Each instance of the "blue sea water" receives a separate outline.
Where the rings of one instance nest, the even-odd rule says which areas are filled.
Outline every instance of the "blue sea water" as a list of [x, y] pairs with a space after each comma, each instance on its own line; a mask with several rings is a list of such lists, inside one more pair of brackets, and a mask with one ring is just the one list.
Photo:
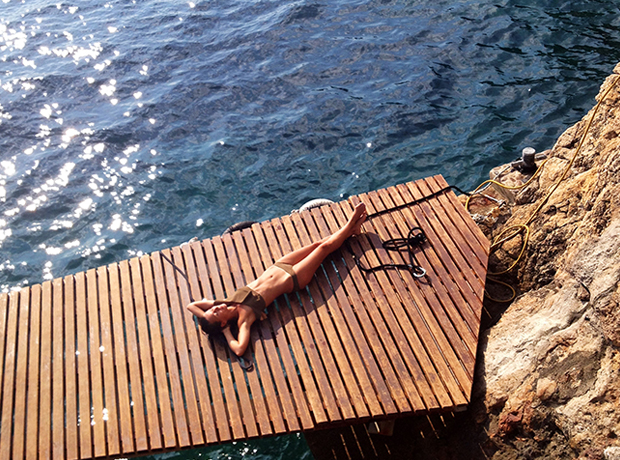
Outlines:
[[[486, 178], [491, 167], [515, 159], [526, 145], [542, 150], [552, 147], [559, 134], [582, 117], [593, 104], [599, 86], [620, 59], [620, 10], [616, 0], [408, 0], [333, 0], [328, 2], [257, 0], [108, 0], [0, 0], [0, 291], [6, 291], [182, 243], [192, 237], [207, 238], [242, 220], [263, 220], [286, 214], [314, 197], [336, 199], [439, 173], [450, 183], [469, 190]], [[282, 459], [311, 457], [301, 436], [290, 436], [161, 455], [153, 458], [223, 458]]]

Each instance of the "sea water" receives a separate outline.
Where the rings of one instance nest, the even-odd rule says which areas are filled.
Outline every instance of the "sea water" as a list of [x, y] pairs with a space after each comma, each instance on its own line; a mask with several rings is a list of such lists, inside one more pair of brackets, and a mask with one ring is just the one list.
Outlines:
[[[620, 59], [620, 10], [615, 0], [373, 0], [329, 1], [177, 0], [0, 0], [0, 291], [7, 291], [183, 243], [193, 237], [208, 238], [243, 220], [259, 221], [287, 214], [314, 197], [339, 201], [352, 195], [440, 173], [449, 183], [469, 190], [486, 178], [491, 167], [516, 159], [527, 145], [541, 151], [552, 147], [559, 134], [584, 116], [592, 105], [599, 86]], [[293, 435], [157, 456], [153, 458], [237, 458], [268, 459], [311, 458], [302, 436]]]

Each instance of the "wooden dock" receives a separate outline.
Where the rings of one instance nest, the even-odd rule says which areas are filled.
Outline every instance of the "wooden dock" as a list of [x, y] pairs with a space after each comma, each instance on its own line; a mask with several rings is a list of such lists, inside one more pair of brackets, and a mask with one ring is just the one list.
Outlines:
[[[347, 246], [327, 259], [306, 290], [278, 298], [268, 309], [268, 319], [253, 327], [251, 342], [255, 370], [245, 372], [226, 346], [203, 335], [185, 306], [193, 298], [223, 298], [258, 276], [280, 256], [331, 233], [345, 222], [353, 207], [347, 201], [264, 222], [239, 232], [157, 252], [0, 295], [0, 458], [80, 459], [152, 453], [244, 439], [325, 428], [360, 421], [465, 409], [470, 400], [486, 273], [489, 243], [451, 191], [433, 198], [368, 219], [362, 235], [350, 240], [350, 247], [365, 265], [403, 262], [402, 254], [384, 251], [382, 240], [406, 236], [411, 227], [420, 226], [429, 240], [414, 252], [417, 261], [428, 273], [418, 280], [407, 269], [362, 273]], [[358, 196], [371, 213], [395, 208], [431, 194], [447, 186], [441, 175]], [[187, 276], [187, 281], [163, 256], [172, 260]]]

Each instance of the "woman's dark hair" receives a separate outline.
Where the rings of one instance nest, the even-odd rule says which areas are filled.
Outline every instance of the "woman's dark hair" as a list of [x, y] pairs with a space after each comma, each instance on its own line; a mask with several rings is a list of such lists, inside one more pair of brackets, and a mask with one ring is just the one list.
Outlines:
[[214, 337], [219, 334], [222, 334], [222, 326], [218, 323], [212, 323], [208, 321], [203, 317], [199, 318], [199, 323], [202, 330], [204, 332], [208, 335]]

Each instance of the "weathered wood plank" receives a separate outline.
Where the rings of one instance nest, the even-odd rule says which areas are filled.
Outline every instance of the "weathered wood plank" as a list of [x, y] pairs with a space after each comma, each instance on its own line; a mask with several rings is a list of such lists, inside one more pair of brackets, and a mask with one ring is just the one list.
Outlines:
[[[439, 205], [439, 199], [432, 199], [416, 208], [419, 214], [415, 218], [426, 223], [431, 227], [425, 229], [426, 234], [429, 239], [442, 263], [436, 265], [437, 273], [444, 285], [454, 283], [454, 289], [446, 289], [452, 298], [454, 303], [453, 308], [459, 311], [458, 315], [464, 320], [454, 324], [473, 355], [476, 353], [478, 321], [474, 312], [467, 303], [477, 303], [481, 301], [475, 294], [470, 285], [464, 276], [464, 271], [471, 271], [466, 261], [462, 258], [459, 250], [453, 242], [453, 238], [460, 233], [454, 231], [448, 232], [445, 228], [446, 224], [450, 222], [448, 218], [443, 215]], [[412, 196], [427, 196], [433, 192], [422, 183], [415, 189], [401, 188], [404, 201]], [[459, 324], [467, 325], [467, 329], [459, 328]], [[413, 218], [405, 212], [405, 217]], [[395, 197], [395, 203], [401, 200]], [[413, 191], [413, 195], [406, 192]], [[450, 304], [446, 303], [446, 308]], [[444, 219], [440, 220], [441, 215]]]
[[[230, 367], [229, 360], [234, 361], [236, 366], [240, 366], [230, 349], [224, 349], [218, 355], [219, 367], [223, 385], [229, 417], [233, 435], [236, 438], [245, 436], [242, 414], [243, 409], [240, 405], [235, 389]], [[229, 269], [222, 241], [220, 237], [215, 237], [212, 241], [214, 251], [221, 278], [225, 284], [223, 285], [214, 281], [214, 286], [216, 298], [223, 299], [230, 295], [235, 291], [229, 273]], [[221, 347], [221, 343], [215, 343], [216, 347]]]
[[[355, 409], [356, 414], [354, 417], [362, 418], [370, 415], [369, 409], [366, 405], [365, 401], [350, 362], [330, 314], [330, 309], [326, 304], [326, 300], [317, 283], [316, 278], [308, 285], [308, 289], [311, 295], [323, 329], [330, 347], [347, 390], [348, 398]], [[311, 244], [313, 239], [305, 225], [312, 221], [299, 219], [296, 223], [296, 228], [302, 244], [304, 246]], [[303, 217], [310, 219], [309, 213], [305, 213]], [[315, 235], [314, 240], [319, 240], [318, 235]], [[293, 221], [299, 216], [293, 216]], [[339, 332], [345, 333], [344, 329]]]
[[64, 353], [64, 340], [65, 336], [64, 329], [65, 325], [64, 310], [64, 288], [62, 278], [58, 278], [52, 281], [53, 299], [53, 305], [52, 314], [53, 320], [52, 369], [53, 381], [52, 396], [52, 432], [53, 436], [51, 457], [55, 459], [60, 459], [65, 457], [65, 435], [66, 431], [65, 418], [65, 379], [63, 363], [65, 358]]
[[66, 413], [65, 417], [66, 435], [66, 459], [73, 460], [78, 458], [79, 454], [78, 429], [79, 431], [78, 418], [78, 400], [77, 377], [76, 350], [76, 309], [75, 280], [74, 276], [70, 275], [63, 278], [64, 296], [64, 343], [65, 347], [64, 354], [65, 398], [65, 409]]
[[98, 267], [97, 274], [99, 301], [101, 357], [103, 370], [104, 390], [105, 403], [103, 411], [101, 415], [101, 423], [105, 424], [108, 455], [115, 455], [120, 454], [120, 444], [118, 428], [118, 417], [116, 396], [117, 381], [114, 366], [114, 360], [112, 336], [112, 325], [110, 313], [110, 293], [107, 267]]
[[80, 456], [81, 458], [93, 456], [92, 447], [92, 437], [90, 420], [91, 410], [90, 387], [90, 373], [88, 367], [88, 329], [87, 314], [86, 281], [84, 272], [79, 272], [75, 276], [76, 316], [76, 349], [77, 363], [78, 401], [78, 417]]
[[[441, 358], [438, 354], [435, 362], [443, 379], [447, 384], [454, 402], [458, 405], [467, 404], [463, 391], [471, 385], [471, 378], [466, 372], [459, 359], [462, 355], [464, 359], [468, 358], [467, 351], [446, 314], [443, 304], [451, 301], [442, 288], [441, 281], [435, 272], [433, 265], [427, 258], [427, 254], [434, 254], [428, 247], [426, 251], [418, 251], [416, 256], [427, 269], [427, 276], [430, 280], [430, 283], [417, 282], [408, 270], [399, 272], [410, 292], [417, 292], [423, 296], [426, 301], [418, 303], [420, 312], [441, 352]], [[397, 211], [382, 219], [383, 226], [382, 231], [386, 234], [386, 239], [406, 237], [409, 229], [403, 222], [401, 214]], [[394, 206], [388, 194], [379, 191], [369, 193], [374, 205], [381, 209]], [[400, 263], [406, 262], [397, 252], [392, 254]], [[418, 223], [428, 228], [423, 221]], [[453, 385], [456, 379], [457, 386]], [[403, 289], [403, 295], [407, 295]]]
[[152, 356], [146, 310], [145, 297], [143, 286], [143, 281], [140, 262], [138, 258], [132, 258], [129, 262], [129, 269], [131, 276], [133, 290], [134, 304], [135, 324], [139, 354], [139, 359], [142, 376], [142, 385], [144, 397], [145, 415], [149, 440], [149, 450], [160, 449], [162, 445], [160, 422], [158, 414], [158, 400], [155, 385]]
[[144, 400], [141, 381], [138, 339], [136, 329], [136, 322], [133, 289], [129, 261], [126, 260], [119, 263], [119, 267], [122, 297], [122, 306], [124, 322], [124, 334], [126, 342], [125, 347], [128, 367], [130, 399], [130, 405], [132, 409], [133, 422], [134, 426], [134, 439], [136, 451], [139, 452], [148, 450], [148, 435], [145, 417]]
[[[29, 354], [29, 341], [31, 316], [32, 314], [37, 324], [40, 320], [40, 310], [37, 306], [35, 313], [31, 309], [31, 295], [34, 288], [29, 288], [21, 290], [17, 350], [15, 376], [14, 412], [11, 427], [13, 431], [13, 441], [12, 458], [20, 458], [24, 457], [24, 453], [26, 433], [26, 410], [27, 386], [29, 370], [28, 362]], [[39, 366], [40, 341], [39, 332], [39, 323], [36, 327], [37, 336], [33, 338], [34, 340], [34, 345], [37, 350], [35, 355], [36, 361], [34, 365]], [[40, 383], [37, 372], [36, 378], [33, 383], [36, 387], [38, 393]], [[38, 436], [34, 442], [38, 444]]]
[[[286, 422], [286, 427], [287, 431], [295, 431], [300, 429], [299, 420], [294, 402], [290, 392], [277, 349], [276, 344], [278, 340], [277, 331], [279, 324], [275, 315], [269, 314], [268, 319], [259, 322], [259, 328], [264, 352], [271, 369], [271, 376], [276, 387], [276, 391], [283, 417]], [[263, 257], [265, 269], [271, 265], [269, 251], [266, 235], [271, 229], [269, 223], [264, 223], [260, 229], [255, 229], [256, 241], [257, 247]], [[273, 304], [271, 307], [270, 314], [273, 310]], [[284, 352], [290, 353], [288, 349]]]
[[52, 285], [51, 281], [47, 281], [42, 284], [41, 303], [41, 343], [40, 366], [40, 377], [41, 381], [40, 390], [39, 415], [39, 458], [44, 460], [51, 458], [51, 428], [52, 416], [51, 412], [52, 376], [52, 329], [53, 325], [52, 310]]
[[[246, 431], [248, 437], [256, 437], [259, 433], [252, 403], [251, 403], [245, 376], [245, 372], [241, 367], [237, 359], [232, 359], [231, 366], [235, 379], [237, 393], [243, 421]], [[229, 269], [222, 274], [224, 285], [227, 292], [232, 292], [246, 284], [243, 278], [235, 250], [230, 235], [226, 235], [221, 238], [228, 262]], [[235, 277], [235, 282], [232, 281]]]
[[[248, 372], [246, 375], [250, 386], [251, 394], [257, 420], [260, 430], [260, 435], [267, 435], [272, 433], [272, 430], [266, 404], [263, 395], [261, 384], [258, 378], [257, 372]], [[241, 285], [245, 280], [248, 282], [254, 279], [256, 275], [253, 269], [248, 255], [248, 251], [244, 241], [243, 234], [252, 236], [248, 229], [248, 232], [234, 232], [231, 236], [234, 242], [239, 259], [242, 277], [234, 280], [237, 285]], [[255, 348], [259, 338], [254, 327], [251, 336], [251, 342]]]
[[[281, 359], [284, 366], [289, 386], [297, 408], [297, 412], [303, 429], [307, 429], [312, 428], [313, 424], [306, 398], [301, 386], [298, 374], [296, 369], [287, 338], [284, 332], [285, 328], [281, 321], [276, 308], [272, 308], [269, 319], [271, 322]], [[276, 260], [282, 257], [282, 253], [279, 249], [276, 234], [282, 232], [281, 222], [278, 221], [277, 224], [264, 229], [266, 239], [271, 249], [274, 259]], [[289, 309], [285, 297], [281, 297], [276, 300], [279, 306], [278, 310]], [[276, 248], [278, 249], [277, 253], [273, 253]]]
[[[446, 270], [444, 264], [451, 258], [441, 243], [441, 238], [436, 235], [431, 221], [435, 220], [434, 216], [427, 216], [419, 209], [429, 207], [425, 201], [414, 207], [413, 211], [418, 213], [413, 217], [407, 208], [391, 215], [393, 219], [389, 224], [394, 234], [406, 236], [410, 228], [420, 225], [428, 239], [423, 248], [418, 253], [419, 262], [425, 268], [432, 287], [419, 283], [421, 288], [436, 319], [447, 339], [451, 348], [467, 368], [473, 368], [476, 340], [455, 305], [455, 299], [463, 301], [453, 277]], [[404, 203], [402, 199], [397, 192], [390, 194], [379, 191], [378, 195], [387, 208]], [[458, 376], [463, 366], [452, 361], [453, 370]], [[474, 377], [470, 375], [464, 380], [470, 382]], [[403, 273], [404, 277], [411, 276], [409, 273]], [[435, 323], [431, 322], [429, 326], [433, 327]], [[457, 272], [454, 276], [461, 276]], [[412, 276], [409, 282], [414, 281]], [[447, 355], [448, 360], [452, 357]]]
[[[431, 310], [424, 295], [424, 286], [418, 286], [411, 276], [404, 278], [407, 274], [402, 271], [387, 270], [387, 274], [394, 289], [390, 304], [395, 304], [402, 299], [403, 305], [419, 336], [424, 347], [431, 357], [432, 363], [448, 390], [451, 397], [455, 403], [463, 399], [461, 391], [444, 357], [443, 350], [436, 341], [435, 334], [443, 335], [441, 329], [433, 318]], [[380, 240], [373, 243], [380, 258], [380, 263], [404, 262], [398, 254], [388, 253], [382, 248], [382, 242], [396, 237], [400, 238], [406, 236], [395, 232], [393, 228], [388, 229], [392, 219], [390, 215], [383, 215], [369, 220], [373, 225], [374, 233]], [[361, 197], [369, 209], [369, 214], [386, 209], [375, 192]], [[385, 284], [383, 288], [389, 292], [390, 288]], [[449, 354], [454, 355], [453, 350], [446, 350]], [[441, 343], [446, 343], [445, 338]]]
[[[111, 312], [112, 331], [114, 339], [114, 347], [115, 367], [117, 378], [118, 406], [118, 414], [120, 434], [121, 450], [124, 453], [128, 453], [135, 452], [134, 441], [134, 433], [132, 425], [131, 398], [129, 386], [127, 349], [125, 341], [125, 335], [124, 326], [125, 322], [122, 307], [122, 297], [120, 275], [118, 264], [112, 264], [108, 266], [108, 273], [110, 290]], [[142, 414], [137, 414], [138, 419]]]
[[[447, 192], [438, 195], [436, 200], [431, 203], [432, 208], [439, 220], [445, 228], [450, 237], [447, 244], [452, 244], [465, 260], [466, 265], [457, 264], [462, 268], [464, 275], [473, 288], [480, 285], [484, 286], [486, 275], [486, 261], [488, 257], [486, 246], [482, 246], [475, 237], [469, 230], [464, 221], [462, 215], [458, 213], [457, 208], [462, 208], [463, 206], [453, 192]], [[436, 193], [442, 188], [436, 180], [436, 178], [429, 178], [424, 181], [424, 185], [428, 186], [428, 193]], [[399, 185], [399, 189], [410, 188], [403, 185]], [[467, 266], [471, 270], [464, 270]], [[482, 299], [478, 296], [478, 301]]]
[[87, 301], [88, 333], [88, 354], [90, 358], [91, 400], [91, 413], [89, 419], [93, 432], [94, 455], [100, 457], [106, 455], [105, 429], [104, 423], [102, 419], [104, 406], [103, 383], [103, 377], [101, 361], [101, 346], [99, 330], [99, 306], [97, 273], [95, 269], [91, 269], [86, 272]]
[[[20, 297], [20, 292], [13, 291], [9, 294], [10, 298], [8, 307], [6, 337], [6, 344], [4, 358], [4, 371], [2, 374], [3, 381], [2, 402], [1, 427], [11, 426], [13, 420], [14, 408], [14, 397], [16, 365], [17, 344], [18, 336], [17, 332], [20, 309], [19, 303]], [[4, 429], [0, 431], [0, 458], [12, 458], [12, 433], [10, 429]]]
[[[4, 355], [6, 345], [7, 345], [6, 341], [7, 335], [6, 331], [7, 319], [9, 308], [9, 297], [8, 293], [0, 293], [0, 369], [3, 369], [4, 361], [5, 356]], [[0, 410], [2, 406], [3, 394], [4, 393], [0, 392]], [[3, 388], [3, 379], [0, 375], [0, 388]], [[1, 409], [0, 411], [0, 417], [1, 415]]]
[[[283, 303], [279, 311], [290, 342], [294, 357], [304, 386], [310, 409], [314, 418], [314, 423], [319, 424], [327, 422], [327, 415], [324, 408], [320, 393], [313, 377], [311, 367], [314, 367], [316, 373], [327, 382], [327, 377], [317, 355], [315, 347], [312, 346], [313, 340], [308, 332], [309, 328], [302, 315], [293, 313], [296, 309], [298, 312], [300, 307], [296, 294], [292, 293], [288, 297], [289, 306]], [[292, 251], [287, 237], [278, 240], [284, 254]], [[329, 384], [323, 386], [325, 392], [325, 398], [331, 398], [330, 403], [334, 405], [335, 413], [338, 414]], [[285, 217], [281, 219], [284, 228], [292, 223]], [[248, 230], [246, 237], [251, 239], [251, 234]], [[301, 339], [299, 335], [305, 336], [306, 340]], [[281, 236], [281, 231], [275, 236]]]
[[[324, 396], [331, 397], [332, 391], [337, 404], [331, 405], [327, 405], [326, 408], [332, 419], [337, 420], [355, 418], [355, 413], [352, 404], [348, 396], [346, 388], [331, 350], [320, 320], [315, 304], [313, 304], [306, 288], [298, 293], [302, 309], [295, 312], [296, 316], [305, 317], [310, 328], [310, 332], [314, 338], [312, 342], [320, 354], [327, 376], [327, 382], [322, 378], [322, 374], [319, 374], [318, 381], [320, 387], [331, 386], [331, 391], [323, 391]], [[289, 227], [290, 229], [287, 235], [293, 250], [297, 250], [309, 243], [303, 243], [297, 233], [298, 227], [302, 223], [297, 215], [293, 213], [292, 218], [293, 225]], [[339, 408], [340, 415], [333, 410]], [[295, 309], [297, 304], [293, 304]]]
[[[384, 340], [382, 344], [379, 334], [368, 316], [365, 304], [372, 304], [367, 300], [372, 298], [372, 294], [368, 291], [366, 283], [359, 282], [361, 274], [351, 259], [350, 245], [356, 237], [349, 239], [341, 249], [337, 257], [332, 257], [337, 273], [341, 274], [341, 278], [352, 306], [346, 309], [349, 324], [355, 324], [354, 314], [358, 319], [363, 332], [358, 326], [357, 337], [366, 337], [373, 353], [377, 358], [377, 365], [365, 358], [366, 365], [369, 369], [376, 368], [372, 375], [377, 394], [385, 409], [386, 414], [390, 414], [386, 393], [390, 395], [396, 403], [400, 412], [409, 412], [413, 410], [422, 410], [424, 406], [420, 396], [409, 374], [397, 348], [383, 325], [382, 329]], [[329, 229], [332, 233], [336, 231], [346, 223], [346, 218], [343, 212], [342, 206], [334, 205], [322, 212]], [[334, 272], [330, 271], [333, 286], [337, 283]], [[347, 207], [347, 214], [354, 212]], [[336, 219], [337, 215], [341, 218], [340, 223]], [[340, 304], [346, 304], [344, 298]]]
[[[376, 416], [380, 414], [393, 414], [398, 411], [386, 388], [383, 393], [384, 407], [380, 404], [371, 380], [378, 376], [371, 375], [373, 371], [379, 372], [367, 344], [359, 330], [357, 320], [353, 315], [345, 316], [350, 310], [350, 306], [340, 282], [335, 275], [332, 260], [337, 253], [332, 255], [323, 262], [323, 270], [318, 270], [315, 277], [322, 291], [332, 319], [337, 330], [363, 396], [370, 416]], [[311, 237], [314, 241], [318, 241], [332, 233], [327, 229], [322, 216], [318, 209], [312, 209], [305, 220], [306, 226]], [[331, 285], [326, 276], [326, 272], [333, 275], [332, 279], [336, 283]], [[323, 227], [323, 234], [319, 233], [319, 227]]]

